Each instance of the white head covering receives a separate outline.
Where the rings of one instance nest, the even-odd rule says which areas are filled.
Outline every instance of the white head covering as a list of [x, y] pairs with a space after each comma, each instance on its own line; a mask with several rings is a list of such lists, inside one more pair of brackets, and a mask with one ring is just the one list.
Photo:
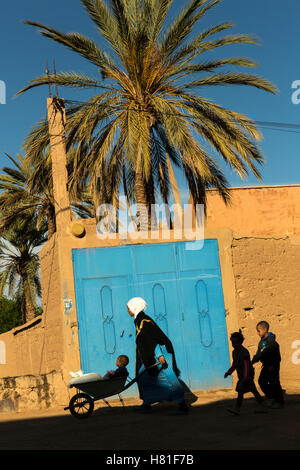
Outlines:
[[135, 297], [131, 299], [130, 299], [127, 305], [131, 312], [133, 313], [135, 318], [139, 313], [145, 309], [147, 304], [146, 304], [145, 300], [140, 297]]

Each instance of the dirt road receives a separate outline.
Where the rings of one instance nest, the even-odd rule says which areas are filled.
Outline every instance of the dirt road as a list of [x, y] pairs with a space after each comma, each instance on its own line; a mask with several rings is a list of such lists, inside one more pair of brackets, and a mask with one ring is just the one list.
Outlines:
[[300, 449], [300, 391], [292, 391], [288, 394], [285, 408], [281, 410], [269, 410], [267, 414], [254, 414], [256, 404], [252, 398], [246, 399], [240, 416], [233, 416], [226, 411], [226, 407], [234, 404], [235, 392], [225, 392], [197, 394], [198, 400], [192, 404], [190, 412], [187, 416], [169, 416], [170, 411], [175, 410], [171, 404], [162, 404], [154, 406], [151, 415], [139, 415], [131, 407], [137, 402], [128, 399], [124, 409], [116, 402], [111, 402], [114, 406], [108, 409], [105, 405], [97, 406], [91, 416], [84, 420], [78, 420], [62, 409], [31, 413], [0, 414], [0, 449], [69, 450], [87, 449], [108, 450], [139, 450], [143, 449], [180, 450], [263, 449], [267, 450], [280, 449]]

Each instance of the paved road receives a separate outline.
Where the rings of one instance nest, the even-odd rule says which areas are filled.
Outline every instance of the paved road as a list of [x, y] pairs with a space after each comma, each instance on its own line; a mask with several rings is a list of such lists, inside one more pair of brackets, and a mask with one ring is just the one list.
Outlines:
[[300, 392], [287, 395], [287, 406], [282, 410], [271, 410], [266, 414], [254, 414], [255, 404], [252, 398], [245, 400], [243, 412], [238, 418], [227, 413], [226, 406], [233, 404], [232, 393], [222, 396], [202, 395], [193, 406], [188, 416], [170, 416], [169, 414], [174, 408], [170, 405], [156, 405], [151, 415], [140, 415], [133, 411], [132, 406], [128, 406], [124, 409], [116, 405], [110, 409], [103, 407], [99, 408], [86, 420], [78, 420], [62, 410], [43, 411], [32, 414], [24, 413], [0, 415], [0, 449], [68, 450], [89, 449], [122, 450], [159, 449], [163, 450], [230, 449], [300, 449]]

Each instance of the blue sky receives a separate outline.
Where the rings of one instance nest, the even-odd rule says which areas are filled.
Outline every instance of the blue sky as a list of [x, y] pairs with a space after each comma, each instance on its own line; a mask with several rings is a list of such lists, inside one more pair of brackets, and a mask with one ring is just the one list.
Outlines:
[[[48, 87], [42, 87], [15, 98], [14, 94], [32, 79], [44, 73], [46, 61], [50, 64], [55, 56], [57, 71], [69, 71], [74, 70], [96, 75], [97, 70], [83, 59], [56, 43], [39, 35], [37, 29], [23, 24], [21, 20], [28, 19], [50, 25], [65, 32], [77, 31], [99, 40], [94, 25], [84, 12], [80, 0], [53, 0], [49, 2], [38, 0], [16, 0], [1, 6], [0, 31], [0, 51], [1, 56], [0, 79], [6, 83], [6, 104], [0, 104], [0, 168], [9, 163], [3, 152], [13, 155], [21, 151], [22, 142], [32, 126], [45, 116]], [[239, 0], [224, 0], [221, 4], [210, 11], [198, 28], [204, 29], [209, 26], [227, 21], [235, 23], [232, 33], [247, 33], [256, 35], [261, 41], [261, 46], [245, 45], [228, 46], [220, 48], [213, 55], [217, 57], [246, 56], [258, 62], [259, 66], [255, 69], [238, 68], [242, 71], [256, 73], [272, 81], [280, 89], [277, 96], [249, 87], [230, 86], [209, 88], [204, 91], [205, 96], [224, 106], [247, 115], [257, 121], [265, 121], [300, 124], [300, 105], [292, 104], [292, 82], [300, 79], [300, 56], [299, 52], [300, 36], [299, 20], [300, 16], [300, 3], [293, 0], [264, 0], [243, 1]], [[300, 129], [295, 132], [260, 128], [264, 136], [261, 146], [266, 162], [261, 169], [264, 185], [300, 184]], [[251, 173], [247, 180], [243, 181], [232, 171], [225, 167], [219, 158], [220, 164], [232, 186], [261, 185]], [[59, 89], [60, 95], [68, 99], [84, 99], [85, 92]], [[178, 11], [185, 2], [181, 0], [175, 0], [172, 13]]]

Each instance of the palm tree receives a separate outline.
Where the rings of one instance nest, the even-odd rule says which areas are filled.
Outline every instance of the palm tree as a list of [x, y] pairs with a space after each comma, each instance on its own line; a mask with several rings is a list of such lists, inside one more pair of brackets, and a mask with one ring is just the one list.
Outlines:
[[[261, 136], [252, 120], [238, 113], [217, 105], [200, 94], [201, 88], [222, 85], [244, 85], [275, 93], [275, 87], [267, 80], [253, 74], [219, 70], [228, 66], [256, 67], [256, 63], [244, 57], [233, 57], [217, 60], [205, 60], [206, 53], [227, 45], [247, 43], [257, 44], [257, 40], [250, 35], [230, 34], [220, 37], [213, 36], [234, 26], [227, 22], [213, 26], [200, 32], [195, 32], [195, 28], [208, 10], [216, 6], [221, 0], [190, 0], [169, 27], [166, 19], [174, 0], [81, 0], [82, 4], [108, 46], [106, 50], [101, 49], [96, 42], [79, 33], [64, 33], [41, 23], [29, 21], [25, 23], [39, 28], [41, 34], [63, 45], [82, 56], [96, 66], [100, 76], [90, 77], [83, 73], [69, 72], [39, 76], [17, 94], [35, 87], [50, 83], [65, 87], [92, 88], [97, 91], [92, 98], [81, 104], [74, 105], [70, 112], [66, 130], [69, 144], [77, 145], [74, 157], [74, 179], [86, 171], [90, 176], [97, 174], [104, 164], [111, 176], [111, 188], [114, 195], [125, 178], [129, 178], [131, 186], [130, 198], [135, 198], [137, 203], [148, 208], [141, 218], [141, 229], [148, 229], [150, 205], [159, 191], [164, 201], [169, 201], [169, 182], [168, 162], [180, 168], [186, 179], [195, 204], [206, 203], [206, 188], [215, 187], [226, 204], [230, 201], [229, 185], [216, 160], [220, 155], [243, 179], [250, 169], [257, 178], [261, 179], [257, 165], [263, 164], [263, 156], [257, 143]], [[214, 152], [213, 156], [201, 145], [201, 141], [208, 142]]]
[[[5, 230], [15, 224], [16, 218], [25, 216], [34, 212], [36, 216], [37, 229], [40, 230], [46, 220], [47, 224], [47, 235], [49, 240], [56, 230], [55, 215], [55, 207], [53, 193], [51, 165], [51, 160], [48, 150], [37, 162], [36, 167], [31, 163], [28, 158], [17, 153], [16, 159], [5, 153], [13, 165], [10, 167], [3, 167], [0, 176], [0, 208], [2, 215], [0, 222], [0, 229]], [[77, 214], [83, 218], [92, 216], [92, 205], [87, 195], [84, 194], [81, 188], [78, 187], [75, 195], [75, 187], [71, 194], [71, 201], [73, 214]], [[72, 158], [68, 168], [70, 173], [72, 170]], [[83, 197], [85, 202], [81, 202]]]
[[41, 294], [41, 287], [39, 273], [39, 258], [37, 250], [46, 240], [46, 227], [42, 225], [39, 231], [36, 227], [37, 223], [36, 216], [33, 212], [30, 217], [28, 213], [26, 217], [16, 219], [14, 223], [9, 230], [5, 230], [1, 235], [0, 244], [0, 297], [2, 297], [5, 289], [10, 297], [15, 297], [21, 308], [23, 323], [34, 319], [37, 309], [37, 301]]
[[[2, 191], [0, 195], [0, 210], [2, 213], [0, 224], [0, 228], [5, 229], [15, 224], [16, 217], [21, 217], [22, 215], [31, 214], [35, 210], [37, 215], [36, 220], [38, 230], [46, 219], [48, 224], [47, 230], [49, 239], [55, 231], [55, 216], [54, 203], [52, 193], [52, 186], [49, 175], [49, 171], [43, 171], [45, 165], [42, 165], [42, 159], [39, 163], [38, 171], [30, 164], [26, 158], [19, 154], [14, 158], [7, 154], [6, 155], [14, 166], [2, 168], [2, 174], [0, 174], [0, 188]], [[39, 181], [39, 187], [36, 191], [31, 192], [28, 185], [33, 178]], [[36, 178], [36, 173], [38, 173], [39, 178]]]

